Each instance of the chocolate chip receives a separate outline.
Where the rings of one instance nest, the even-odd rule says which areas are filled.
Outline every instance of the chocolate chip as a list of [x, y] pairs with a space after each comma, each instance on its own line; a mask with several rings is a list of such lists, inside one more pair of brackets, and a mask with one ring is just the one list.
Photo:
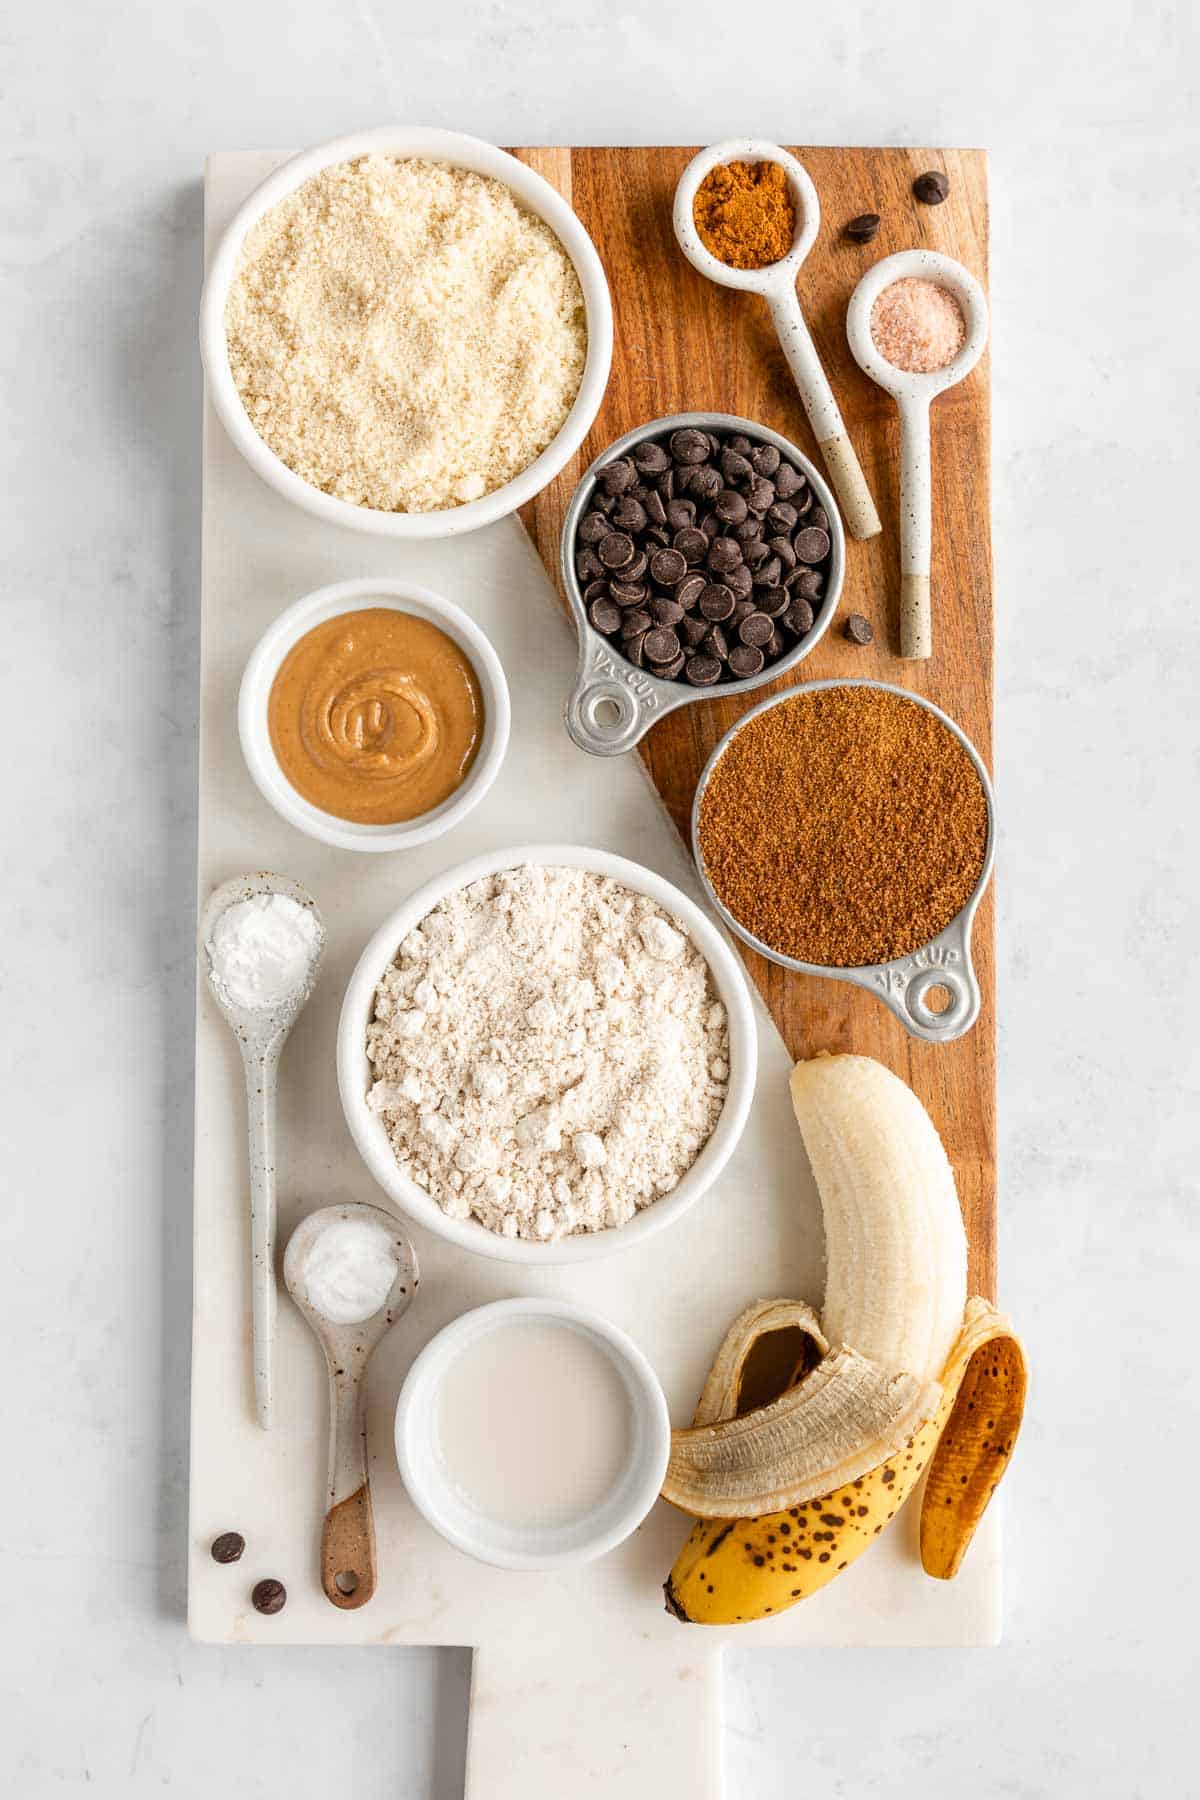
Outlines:
[[212, 1559], [219, 1564], [231, 1564], [239, 1560], [245, 1549], [245, 1538], [235, 1530], [221, 1534], [214, 1539], [211, 1546]]
[[753, 576], [751, 569], [744, 563], [738, 567], [725, 573], [722, 580], [731, 590], [736, 598], [748, 598], [752, 592]]
[[773, 587], [780, 584], [783, 572], [781, 558], [777, 555], [769, 554], [767, 559], [753, 572], [754, 587]]
[[644, 651], [647, 661], [655, 665], [665, 665], [671, 662], [680, 652], [679, 638], [673, 629], [665, 627], [658, 627], [647, 632], [644, 644]]
[[868, 212], [852, 218], [845, 226], [845, 235], [855, 242], [866, 243], [872, 241], [879, 231], [881, 220], [879, 214]]
[[720, 584], [711, 584], [706, 586], [699, 600], [699, 610], [703, 617], [713, 623], [720, 622], [730, 617], [734, 610], [735, 603], [733, 594], [727, 586]]
[[790, 603], [790, 595], [783, 585], [761, 589], [757, 595], [757, 610], [773, 619], [781, 617], [786, 611]]
[[645, 632], [640, 632], [622, 640], [621, 650], [624, 655], [635, 667], [642, 667], [644, 663], [644, 646]]
[[776, 487], [769, 481], [760, 477], [753, 480], [748, 489], [746, 496], [748, 508], [756, 514], [765, 515], [776, 499]]
[[706, 432], [691, 428], [683, 428], [673, 433], [670, 440], [670, 452], [676, 463], [686, 465], [698, 464], [705, 461], [711, 453], [711, 446]]
[[768, 661], [778, 661], [787, 651], [788, 647], [786, 641], [777, 626], [764, 649], [764, 655]]
[[650, 603], [650, 613], [655, 623], [660, 626], [674, 627], [684, 618], [684, 609], [674, 600], [663, 598], [653, 598]]
[[685, 616], [681, 622], [678, 633], [685, 645], [693, 649], [700, 645], [708, 635], [709, 629], [704, 620], [689, 616]]
[[685, 678], [693, 686], [709, 686], [717, 682], [721, 675], [721, 662], [715, 657], [698, 653], [687, 660], [684, 669]]
[[597, 475], [597, 482], [606, 494], [612, 497], [618, 496], [628, 491], [635, 483], [637, 478], [633, 463], [624, 459], [618, 459], [602, 468]]
[[770, 550], [781, 562], [785, 571], [789, 571], [796, 565], [797, 557], [790, 538], [786, 536], [781, 535], [772, 538], [768, 541]]
[[873, 641], [873, 629], [868, 619], [861, 614], [849, 614], [843, 623], [843, 634], [848, 641], [863, 647]]
[[721, 454], [719, 461], [720, 473], [729, 484], [746, 482], [753, 476], [753, 468], [751, 462], [743, 455], [730, 448], [726, 448]]
[[690, 567], [700, 564], [706, 557], [710, 544], [704, 533], [692, 527], [687, 527], [677, 532], [673, 540], [673, 546], [685, 560], [686, 565]]
[[773, 534], [791, 533], [798, 524], [799, 516], [796, 509], [786, 501], [777, 501], [768, 511], [765, 520], [766, 529]]
[[731, 534], [744, 545], [762, 538], [764, 530], [763, 518], [750, 516], [734, 527]]
[[611, 531], [599, 544], [597, 554], [602, 565], [610, 570], [620, 570], [633, 560], [635, 548], [632, 538], [624, 533]]
[[593, 491], [592, 502], [593, 507], [605, 516], [610, 514], [615, 504], [615, 496], [607, 493], [598, 487]]
[[611, 516], [611, 521], [623, 531], [634, 532], [641, 531], [648, 522], [645, 508], [641, 501], [629, 493], [619, 498]]
[[830, 537], [824, 529], [812, 526], [808, 526], [797, 533], [794, 543], [796, 554], [799, 560], [809, 564], [819, 563], [829, 554], [831, 546]]
[[640, 582], [646, 575], [648, 568], [648, 557], [644, 551], [638, 551], [631, 562], [620, 571], [620, 580], [627, 583], [634, 582]]
[[659, 679], [672, 680], [676, 679], [685, 666], [685, 656], [683, 650], [668, 664], [657, 667], [652, 671]]
[[749, 541], [743, 545], [743, 557], [745, 562], [752, 570], [758, 568], [769, 559], [771, 553], [765, 541], [759, 539]]
[[661, 527], [666, 524], [667, 516], [665, 506], [661, 497], [657, 490], [651, 490], [647, 495], [643, 503], [647, 517], [651, 524]]
[[684, 486], [686, 492], [693, 495], [699, 500], [710, 502], [714, 501], [722, 490], [722, 480], [718, 471], [710, 465], [706, 464], [691, 468], [685, 477]]
[[681, 497], [669, 502], [665, 509], [668, 524], [675, 530], [687, 529], [694, 525], [697, 511], [695, 501]]
[[814, 504], [806, 515], [806, 523], [811, 526], [828, 531], [829, 527], [829, 516], [823, 507]]
[[596, 553], [591, 547], [587, 545], [576, 557], [576, 572], [580, 582], [587, 582], [604, 574], [604, 566], [600, 561]]
[[669, 502], [676, 494], [676, 482], [674, 466], [670, 466], [660, 475], [654, 477], [654, 482], [658, 492], [665, 502]]
[[806, 599], [798, 596], [793, 598], [784, 616], [784, 622], [795, 635], [802, 636], [811, 629], [814, 621], [814, 615], [812, 607]]
[[753, 612], [738, 626], [738, 635], [742, 644], [762, 647], [770, 640], [774, 627], [772, 621], [760, 612]]
[[666, 450], [660, 445], [652, 441], [646, 441], [639, 444], [632, 453], [632, 459], [637, 469], [644, 475], [658, 475], [670, 468], [670, 458]]
[[652, 547], [667, 547], [670, 543], [670, 534], [666, 526], [649, 525], [644, 534], [645, 541]]
[[597, 577], [590, 581], [583, 589], [583, 597], [585, 604], [589, 604], [593, 600], [606, 597], [609, 591], [609, 583], [604, 577]]
[[275, 1579], [269, 1578], [258, 1581], [252, 1589], [251, 1600], [254, 1607], [259, 1613], [269, 1615], [277, 1614], [284, 1608], [287, 1598], [286, 1588], [283, 1583]]
[[608, 585], [608, 598], [622, 608], [639, 606], [647, 597], [649, 590], [645, 582], [629, 582], [613, 580]]
[[785, 461], [780, 467], [775, 478], [775, 486], [780, 500], [787, 500], [806, 485], [806, 478]]
[[753, 645], [739, 644], [729, 653], [729, 671], [738, 679], [748, 679], [762, 672], [765, 664], [763, 649]]
[[746, 521], [748, 510], [745, 499], [733, 489], [726, 489], [718, 494], [714, 509], [719, 519], [726, 525], [734, 526]]
[[742, 434], [732, 434], [727, 441], [726, 448], [747, 457], [753, 448], [752, 441]]
[[729, 622], [732, 628], [737, 628], [743, 620], [757, 610], [753, 600], [749, 598], [738, 598], [736, 602]]
[[698, 528], [704, 533], [710, 544], [715, 539], [722, 534], [722, 526], [715, 514], [710, 512], [705, 514], [699, 521]]
[[735, 568], [743, 562], [743, 548], [737, 540], [730, 537], [719, 536], [714, 539], [708, 551], [707, 565], [710, 570], [719, 574]]
[[920, 202], [930, 205], [940, 205], [948, 196], [950, 184], [946, 175], [939, 171], [928, 171], [919, 175], [913, 182], [913, 193]]
[[620, 628], [622, 616], [620, 607], [611, 599], [596, 600], [589, 609], [589, 619], [594, 628], [605, 635]]
[[672, 587], [686, 576], [688, 564], [683, 555], [677, 549], [658, 549], [650, 559], [649, 568], [652, 579], [661, 586]]
[[577, 535], [580, 544], [594, 546], [611, 530], [605, 515], [597, 511], [589, 511], [580, 522]]
[[774, 475], [780, 466], [781, 458], [779, 450], [772, 444], [761, 444], [755, 448], [751, 455], [750, 460], [753, 468], [760, 477], [768, 478]]
[[686, 609], [696, 605], [707, 584], [703, 574], [692, 573], [679, 582], [675, 590], [675, 597], [679, 604]]
[[651, 628], [653, 621], [649, 612], [643, 608], [639, 607], [626, 612], [622, 618], [621, 625], [622, 634], [629, 637], [642, 635]]
[[720, 624], [712, 624], [706, 632], [703, 640], [705, 648], [715, 657], [722, 662], [727, 660], [729, 652], [726, 635]]
[[793, 584], [793, 592], [810, 601], [818, 600], [824, 592], [824, 577], [819, 570], [803, 567], [794, 572], [796, 578]]

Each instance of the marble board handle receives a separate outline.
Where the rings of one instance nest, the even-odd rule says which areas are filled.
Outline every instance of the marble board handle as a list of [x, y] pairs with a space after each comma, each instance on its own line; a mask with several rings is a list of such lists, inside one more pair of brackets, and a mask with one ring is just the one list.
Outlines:
[[[467, 1745], [465, 1800], [661, 1800], [665, 1796], [686, 1796], [688, 1800], [721, 1800], [720, 1653], [716, 1646], [694, 1648], [683, 1641], [695, 1628], [663, 1620], [661, 1629], [642, 1630], [627, 1609], [594, 1628], [588, 1637], [518, 1638], [474, 1652]], [[662, 1641], [667, 1628], [679, 1634], [677, 1651]]]

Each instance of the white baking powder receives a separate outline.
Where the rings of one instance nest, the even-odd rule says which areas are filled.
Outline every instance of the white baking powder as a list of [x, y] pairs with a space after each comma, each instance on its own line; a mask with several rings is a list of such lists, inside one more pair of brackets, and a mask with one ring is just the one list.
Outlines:
[[314, 1310], [333, 1323], [344, 1324], [358, 1323], [374, 1315], [384, 1304], [397, 1276], [398, 1260], [393, 1236], [384, 1225], [359, 1217], [333, 1223], [322, 1229], [310, 1247], [301, 1271], [305, 1297]]
[[707, 964], [686, 932], [653, 901], [589, 870], [528, 865], [484, 878], [444, 899], [405, 939], [379, 986], [366, 1048], [374, 1073], [368, 1104], [382, 1119], [400, 1168], [455, 1218], [473, 1217], [504, 1236], [546, 1240], [622, 1224], [677, 1184], [709, 1138], [724, 1105], [729, 1071], [728, 1024]]
[[281, 893], [262, 893], [232, 904], [220, 914], [207, 942], [213, 983], [227, 1004], [257, 1010], [279, 1005], [303, 987], [323, 938], [322, 926], [312, 910]]

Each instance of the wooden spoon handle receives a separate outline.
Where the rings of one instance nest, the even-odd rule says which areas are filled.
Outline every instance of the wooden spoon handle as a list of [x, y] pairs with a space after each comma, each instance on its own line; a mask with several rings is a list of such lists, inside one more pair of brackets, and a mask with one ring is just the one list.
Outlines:
[[323, 1590], [331, 1603], [344, 1610], [358, 1609], [372, 1598], [377, 1584], [376, 1546], [366, 1447], [365, 1373], [330, 1368], [331, 1429], [328, 1502], [322, 1531], [321, 1576]]

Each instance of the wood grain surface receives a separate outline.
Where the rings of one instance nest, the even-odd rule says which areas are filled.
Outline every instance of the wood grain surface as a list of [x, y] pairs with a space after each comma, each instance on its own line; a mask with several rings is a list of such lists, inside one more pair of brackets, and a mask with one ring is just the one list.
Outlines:
[[[822, 230], [797, 282], [801, 301], [885, 526], [879, 538], [847, 544], [847, 574], [838, 615], [829, 633], [792, 676], [740, 698], [712, 698], [672, 713], [653, 728], [638, 751], [684, 839], [695, 786], [711, 749], [730, 724], [766, 696], [798, 681], [859, 675], [886, 680], [930, 698], [961, 725], [992, 766], [992, 572], [990, 526], [990, 368], [987, 354], [969, 377], [937, 401], [933, 411], [933, 657], [920, 665], [899, 659], [898, 425], [893, 403], [856, 367], [845, 340], [844, 312], [855, 283], [871, 264], [897, 250], [923, 246], [955, 257], [988, 286], [988, 198], [986, 156], [974, 150], [799, 148], [795, 152], [813, 177], [822, 204]], [[692, 149], [658, 148], [529, 148], [515, 151], [568, 197], [596, 244], [611, 286], [615, 321], [614, 363], [605, 401], [581, 454], [523, 514], [556, 581], [561, 518], [582, 469], [617, 436], [658, 416], [693, 409], [722, 410], [770, 425], [820, 460], [766, 309], [757, 297], [720, 288], [695, 273], [676, 247], [670, 222], [674, 187]], [[980, 1020], [966, 1036], [946, 1046], [920, 1044], [870, 993], [837, 981], [794, 974], [738, 946], [793, 1057], [849, 1050], [877, 1057], [907, 1081], [929, 1109], [953, 1162], [969, 1238], [971, 1291], [995, 1296], [995, 1001], [992, 898], [989, 890], [977, 917], [972, 945], [984, 1003]], [[941, 207], [922, 206], [910, 191], [914, 176], [926, 169], [945, 170], [951, 194]], [[882, 215], [881, 231], [869, 246], [848, 242], [841, 229], [849, 218], [870, 210]], [[876, 639], [864, 650], [845, 642], [840, 623], [853, 610], [871, 619]]]

